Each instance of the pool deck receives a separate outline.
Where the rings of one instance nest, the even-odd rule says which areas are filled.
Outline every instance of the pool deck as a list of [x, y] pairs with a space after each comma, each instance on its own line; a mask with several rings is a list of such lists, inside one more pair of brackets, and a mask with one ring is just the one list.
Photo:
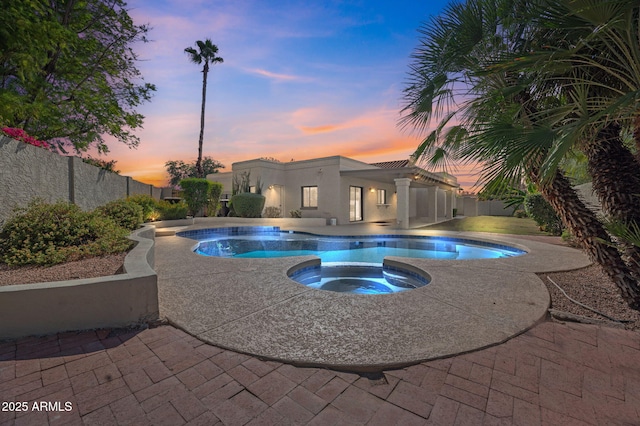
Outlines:
[[[453, 233], [424, 230], [397, 230], [375, 225], [359, 225], [315, 227], [297, 227], [293, 222], [282, 229], [329, 235], [363, 235], [380, 234], [433, 235], [488, 240], [524, 249], [529, 253], [516, 257], [487, 260], [447, 261], [390, 257], [388, 261], [408, 265], [430, 274], [432, 281], [428, 286], [406, 292], [382, 295], [351, 295], [311, 289], [288, 278], [287, 271], [300, 263], [315, 261], [315, 256], [268, 259], [231, 259], [200, 256], [191, 251], [197, 241], [170, 235], [156, 237], [156, 258], [161, 316], [201, 340], [226, 349], [300, 366], [324, 367], [352, 371], [377, 371], [409, 365], [493, 346], [524, 332], [545, 318], [550, 301], [546, 287], [535, 273], [568, 270], [589, 266], [590, 262], [582, 252], [567, 247], [495, 234]], [[180, 230], [239, 225], [218, 220], [200, 223]]]

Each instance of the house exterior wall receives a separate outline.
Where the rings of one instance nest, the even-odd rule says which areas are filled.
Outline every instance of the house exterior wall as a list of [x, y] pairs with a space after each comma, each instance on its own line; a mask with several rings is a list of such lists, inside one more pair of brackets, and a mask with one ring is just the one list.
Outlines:
[[[250, 172], [250, 185], [254, 185], [259, 177], [263, 185], [262, 193], [266, 198], [265, 207], [273, 206], [281, 208], [282, 217], [289, 217], [290, 210], [300, 210], [302, 218], [322, 218], [328, 221], [335, 218], [337, 224], [350, 224], [350, 186], [361, 187], [363, 200], [362, 204], [363, 222], [388, 221], [396, 220], [398, 212], [396, 186], [394, 182], [386, 182], [377, 180], [341, 172], [376, 169], [369, 164], [339, 156], [285, 163], [259, 159], [233, 163], [233, 172], [217, 173], [206, 178], [223, 184], [223, 194], [231, 196], [233, 175]], [[452, 216], [451, 190], [434, 187], [411, 187], [409, 189], [409, 217], [420, 217], [432, 219]], [[302, 188], [306, 186], [318, 186], [318, 208], [302, 208]], [[387, 200], [385, 204], [377, 205], [377, 189], [385, 189]]]
[[[300, 210], [303, 218], [323, 218], [327, 220], [335, 218], [338, 224], [349, 224], [349, 186], [358, 186], [363, 188], [363, 221], [394, 220], [396, 213], [395, 186], [360, 178], [341, 176], [339, 171], [372, 169], [370, 165], [340, 156], [285, 163], [279, 163], [267, 160], [252, 160], [234, 163], [232, 172], [219, 173], [207, 176], [211, 180], [223, 184], [223, 194], [231, 195], [233, 175], [250, 171], [251, 186], [260, 178], [263, 184], [262, 194], [266, 197], [265, 207], [274, 206], [281, 208], [283, 217], [289, 217], [290, 210]], [[318, 208], [302, 208], [302, 190], [303, 186], [318, 186]], [[369, 192], [371, 188], [378, 189], [386, 189], [388, 202], [384, 205], [377, 205], [377, 194]]]

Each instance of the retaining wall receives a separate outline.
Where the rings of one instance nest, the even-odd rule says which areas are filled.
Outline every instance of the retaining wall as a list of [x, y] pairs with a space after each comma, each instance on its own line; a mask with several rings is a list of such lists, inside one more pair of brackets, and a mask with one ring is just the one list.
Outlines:
[[155, 227], [146, 226], [131, 234], [130, 238], [138, 243], [126, 257], [124, 264], [125, 273], [98, 278], [8, 286], [0, 287], [0, 339], [49, 334], [59, 332], [100, 328], [113, 328], [126, 327], [158, 319], [159, 315], [157, 276], [154, 270], [154, 257]]
[[0, 192], [2, 196], [0, 204], [0, 221], [10, 217], [15, 207], [25, 207], [33, 198], [40, 198], [47, 202], [66, 201], [72, 202], [86, 210], [91, 210], [110, 201], [136, 194], [148, 194], [159, 200], [162, 189], [136, 181], [129, 177], [116, 174], [83, 162], [80, 158], [64, 156], [0, 135]]

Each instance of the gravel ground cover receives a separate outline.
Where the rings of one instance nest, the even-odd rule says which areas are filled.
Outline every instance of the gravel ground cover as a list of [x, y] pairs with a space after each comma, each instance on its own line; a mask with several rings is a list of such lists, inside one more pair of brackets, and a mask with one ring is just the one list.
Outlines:
[[19, 284], [26, 284], [43, 282], [90, 278], [113, 275], [121, 272], [122, 266], [127, 253], [117, 254], [91, 258], [60, 264], [48, 267], [38, 266], [27, 266], [10, 268], [5, 264], [0, 263], [0, 286]]

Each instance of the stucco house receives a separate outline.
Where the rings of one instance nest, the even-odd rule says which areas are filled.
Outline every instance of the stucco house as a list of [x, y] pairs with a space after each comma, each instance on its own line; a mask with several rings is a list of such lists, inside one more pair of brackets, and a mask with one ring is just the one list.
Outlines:
[[434, 173], [428, 172], [406, 160], [385, 162], [370, 164], [340, 156], [329, 157], [284, 163], [266, 159], [257, 159], [233, 163], [231, 172], [213, 174], [206, 176], [209, 180], [223, 183], [223, 200], [231, 197], [233, 176], [250, 171], [251, 185], [255, 185], [258, 178], [262, 184], [262, 193], [266, 198], [265, 207], [278, 207], [283, 217], [289, 217], [290, 211], [300, 210], [302, 217], [325, 218], [329, 224], [345, 224], [367, 222], [389, 222], [400, 228], [408, 228], [410, 219], [419, 218], [426, 222], [436, 222], [452, 217], [459, 186], [455, 177], [445, 173]]

